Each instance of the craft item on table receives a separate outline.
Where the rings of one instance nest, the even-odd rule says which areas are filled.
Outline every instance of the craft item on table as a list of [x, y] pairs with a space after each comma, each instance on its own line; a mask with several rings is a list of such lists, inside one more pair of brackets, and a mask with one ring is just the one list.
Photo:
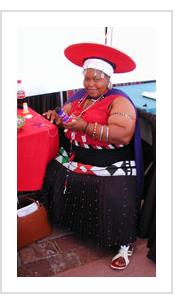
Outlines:
[[24, 117], [20, 116], [17, 116], [17, 130], [19, 131], [24, 125], [25, 121]]
[[23, 109], [22, 113], [25, 114], [29, 113], [28, 105], [27, 102], [24, 102], [23, 105]]
[[33, 115], [32, 114], [28, 114], [24, 116], [26, 119], [29, 119], [33, 117]]

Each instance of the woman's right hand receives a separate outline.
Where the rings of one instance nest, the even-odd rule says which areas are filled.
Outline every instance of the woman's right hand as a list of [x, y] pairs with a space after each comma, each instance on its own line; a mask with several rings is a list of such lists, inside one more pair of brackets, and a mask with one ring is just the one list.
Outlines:
[[60, 118], [55, 110], [49, 110], [41, 115], [43, 115], [43, 116], [49, 120], [50, 120], [51, 123], [55, 122], [56, 126], [57, 125], [61, 124], [62, 121], [61, 118]]

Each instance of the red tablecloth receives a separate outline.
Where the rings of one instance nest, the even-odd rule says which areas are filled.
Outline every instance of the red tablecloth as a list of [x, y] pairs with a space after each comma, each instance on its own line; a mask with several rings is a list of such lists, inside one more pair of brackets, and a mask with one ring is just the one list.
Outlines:
[[42, 116], [36, 112], [29, 108], [29, 112], [32, 116], [32, 118], [26, 118], [27, 114], [23, 114], [22, 110], [18, 109], [16, 114], [25, 117], [25, 125], [17, 133], [17, 191], [31, 191], [40, 190], [42, 186], [43, 180], [48, 162], [57, 155], [59, 144], [58, 128], [49, 121]]

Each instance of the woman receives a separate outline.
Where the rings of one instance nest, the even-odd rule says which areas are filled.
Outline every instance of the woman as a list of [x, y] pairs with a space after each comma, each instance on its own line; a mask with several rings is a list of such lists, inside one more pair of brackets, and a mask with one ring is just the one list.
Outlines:
[[[78, 234], [82, 237], [92, 239], [99, 245], [107, 247], [117, 247], [119, 251], [112, 260], [111, 267], [120, 270], [126, 268], [129, 263], [129, 257], [133, 251], [133, 243], [136, 239], [138, 214], [140, 203], [141, 179], [142, 174], [141, 163], [140, 139], [137, 116], [135, 108], [128, 96], [120, 90], [111, 88], [110, 78], [114, 72], [119, 73], [130, 71], [135, 68], [135, 64], [131, 58], [119, 51], [109, 46], [89, 43], [82, 43], [69, 46], [65, 51], [66, 57], [73, 63], [83, 67], [84, 81], [84, 89], [79, 90], [64, 106], [65, 113], [58, 111], [49, 111], [43, 115], [60, 126], [62, 131], [61, 148], [58, 155], [48, 166], [42, 192], [42, 199], [47, 207], [51, 222], [55, 225], [65, 226]], [[66, 121], [69, 114], [70, 119]]]

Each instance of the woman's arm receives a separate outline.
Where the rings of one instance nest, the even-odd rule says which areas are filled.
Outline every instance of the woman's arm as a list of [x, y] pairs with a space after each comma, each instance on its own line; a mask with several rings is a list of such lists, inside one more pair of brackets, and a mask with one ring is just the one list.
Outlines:
[[[57, 113], [56, 110], [48, 110], [48, 111], [42, 114], [46, 118], [49, 120], [50, 120], [51, 123], [55, 122], [56, 124], [57, 125], [62, 126], [62, 120]], [[72, 103], [67, 103], [67, 104], [63, 106], [65, 112], [69, 115], [70, 109], [71, 111]]]
[[109, 116], [106, 125], [101, 125], [97, 123], [85, 123], [83, 131], [89, 136], [104, 142], [108, 142], [110, 144], [122, 144], [126, 145], [130, 142], [133, 136], [135, 128], [136, 120], [136, 112], [133, 106], [127, 98], [119, 96], [115, 99], [110, 107]]
[[70, 128], [76, 131], [81, 131], [85, 133], [92, 138], [100, 141], [107, 142], [111, 144], [128, 144], [132, 138], [134, 133], [136, 121], [136, 112], [133, 106], [127, 98], [119, 96], [115, 99], [110, 107], [109, 116], [106, 124], [104, 125], [98, 124], [97, 122], [93, 123], [88, 123], [80, 117], [74, 117], [72, 121], [64, 124], [64, 128]]
[[117, 144], [128, 144], [132, 138], [134, 133], [136, 121], [136, 112], [133, 105], [131, 103], [127, 98], [123, 97], [120, 96], [115, 99], [112, 104], [110, 108], [110, 111], [108, 119], [107, 124], [109, 127], [109, 136], [108, 134], [109, 139], [108, 139], [110, 143]]

